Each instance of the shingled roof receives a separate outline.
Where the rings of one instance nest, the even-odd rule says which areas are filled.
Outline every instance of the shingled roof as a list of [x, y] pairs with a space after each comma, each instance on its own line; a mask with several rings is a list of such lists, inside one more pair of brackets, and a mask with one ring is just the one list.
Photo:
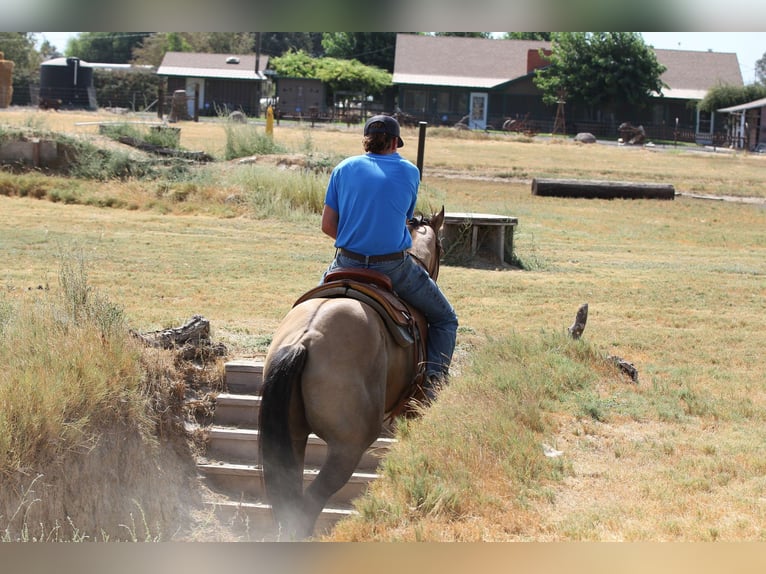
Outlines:
[[261, 55], [258, 59], [258, 73], [255, 69], [256, 61], [256, 54], [247, 54], [243, 55], [182, 52], [167, 52], [157, 72], [158, 75], [169, 76], [248, 80], [265, 80], [264, 71], [268, 64], [268, 55]]
[[[531, 69], [528, 63], [529, 52], [551, 48], [551, 43], [545, 41], [507, 40], [398, 34], [393, 79], [393, 84], [413, 84], [490, 89], [527, 75]], [[661, 79], [669, 87], [662, 90], [665, 97], [685, 99], [702, 99], [708, 90], [721, 83], [742, 87], [743, 82], [736, 54], [705, 51], [665, 50], [655, 49], [658, 61], [667, 68]]]
[[487, 89], [494, 87], [527, 74], [527, 59], [529, 50], [550, 49], [550, 42], [542, 41], [512, 40], [490, 40], [486, 39], [446, 36], [442, 37], [405, 34], [397, 34], [396, 52], [393, 76], [393, 84], [416, 84], [482, 88]]
[[660, 78], [670, 87], [662, 89], [665, 97], [685, 99], [703, 99], [708, 90], [720, 84], [726, 84], [740, 87], [744, 85], [738, 60], [736, 53], [726, 53], [707, 51], [695, 51], [655, 49], [657, 60], [668, 69]]

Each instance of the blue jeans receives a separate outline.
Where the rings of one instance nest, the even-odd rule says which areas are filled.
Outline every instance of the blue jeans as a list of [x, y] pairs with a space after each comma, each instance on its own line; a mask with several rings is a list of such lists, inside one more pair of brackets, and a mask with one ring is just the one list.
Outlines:
[[401, 260], [365, 265], [367, 264], [346, 257], [339, 253], [325, 272], [322, 278], [329, 272], [342, 267], [369, 268], [383, 273], [391, 279], [394, 290], [402, 299], [423, 313], [428, 323], [426, 375], [447, 375], [456, 343], [458, 320], [455, 311], [438, 286], [430, 277], [425, 269], [409, 256]]

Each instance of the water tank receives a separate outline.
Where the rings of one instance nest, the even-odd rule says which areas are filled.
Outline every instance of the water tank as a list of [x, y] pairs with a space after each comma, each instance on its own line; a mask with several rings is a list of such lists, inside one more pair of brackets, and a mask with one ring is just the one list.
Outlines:
[[46, 102], [52, 103], [56, 101], [62, 108], [96, 110], [97, 105], [93, 83], [93, 69], [88, 63], [76, 58], [55, 58], [41, 64], [40, 73], [40, 87], [39, 96], [41, 105]]

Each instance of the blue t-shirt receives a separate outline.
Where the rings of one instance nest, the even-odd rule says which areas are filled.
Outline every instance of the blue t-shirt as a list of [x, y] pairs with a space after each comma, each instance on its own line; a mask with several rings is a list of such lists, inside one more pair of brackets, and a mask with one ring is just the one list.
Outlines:
[[347, 158], [335, 167], [330, 177], [324, 203], [339, 214], [338, 229], [335, 245], [363, 255], [380, 255], [408, 249], [411, 245], [411, 237], [405, 221], [413, 216], [420, 178], [419, 171], [416, 166], [396, 153], [382, 155], [370, 153]]

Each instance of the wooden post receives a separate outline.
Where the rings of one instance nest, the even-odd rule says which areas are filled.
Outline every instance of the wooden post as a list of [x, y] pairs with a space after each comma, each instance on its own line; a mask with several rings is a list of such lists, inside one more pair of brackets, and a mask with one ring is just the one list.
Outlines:
[[418, 143], [417, 164], [420, 174], [420, 178], [422, 182], [423, 172], [424, 150], [425, 143], [426, 129], [427, 123], [422, 121], [419, 124], [419, 138]]
[[199, 84], [195, 84], [194, 99], [194, 108], [193, 121], [198, 123], [199, 119]]

